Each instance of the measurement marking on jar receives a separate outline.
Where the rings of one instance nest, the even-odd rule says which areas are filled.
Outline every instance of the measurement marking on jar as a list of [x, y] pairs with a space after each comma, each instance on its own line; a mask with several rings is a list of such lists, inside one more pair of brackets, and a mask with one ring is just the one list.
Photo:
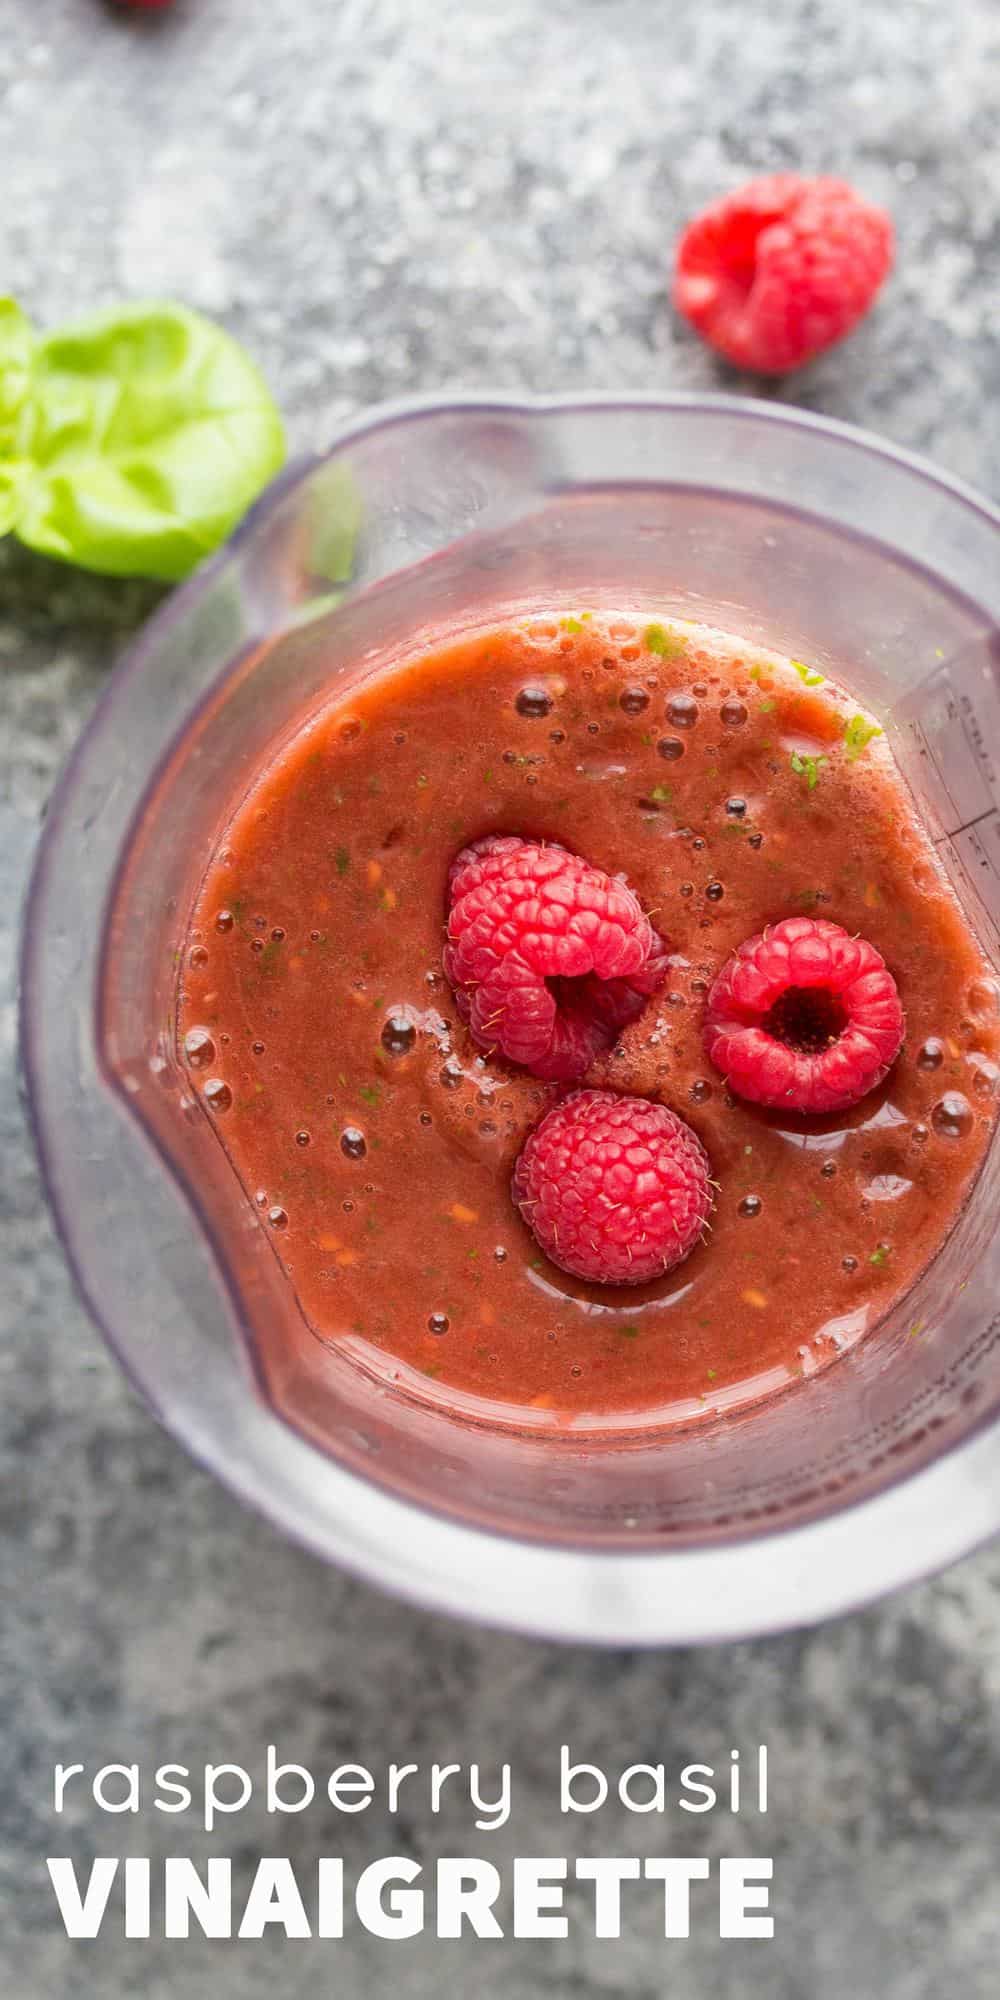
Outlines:
[[932, 817], [931, 836], [954, 879], [974, 897], [995, 948], [1000, 940], [1000, 775], [989, 745], [1000, 742], [1000, 666], [996, 654], [996, 638], [991, 634], [940, 668], [900, 705], [896, 718], [901, 759]]

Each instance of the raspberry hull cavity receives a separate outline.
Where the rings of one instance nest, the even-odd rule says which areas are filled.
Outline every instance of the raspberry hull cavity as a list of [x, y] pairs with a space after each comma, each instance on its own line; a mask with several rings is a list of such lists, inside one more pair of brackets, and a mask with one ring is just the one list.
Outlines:
[[561, 846], [503, 836], [485, 838], [462, 851], [450, 870], [448, 935], [443, 964], [460, 1013], [478, 1047], [490, 1054], [498, 1053], [542, 1079], [567, 1082], [581, 1078], [599, 1052], [612, 1044], [623, 1027], [636, 1019], [665, 976], [666, 950], [623, 877], [611, 877]]
[[597, 1285], [641, 1285], [662, 1277], [687, 1257], [701, 1237], [711, 1208], [710, 1168], [704, 1148], [692, 1129], [663, 1105], [594, 1089], [572, 1094], [552, 1109], [530, 1136], [516, 1164], [512, 1185], [515, 1203], [540, 1248], [563, 1270]]
[[883, 1081], [901, 1049], [906, 1026], [897, 987], [879, 952], [863, 938], [854, 938], [832, 921], [791, 918], [746, 941], [727, 962], [708, 993], [704, 1044], [710, 1060], [739, 1096], [765, 1106], [821, 1115], [852, 1107]]

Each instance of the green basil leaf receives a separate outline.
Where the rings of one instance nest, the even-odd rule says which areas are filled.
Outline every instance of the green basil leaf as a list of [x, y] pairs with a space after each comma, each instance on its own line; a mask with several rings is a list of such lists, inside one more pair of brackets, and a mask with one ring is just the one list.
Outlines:
[[307, 507], [306, 535], [308, 568], [311, 574], [334, 584], [344, 584], [350, 580], [353, 572], [362, 520], [361, 500], [351, 470], [340, 461], [323, 467], [311, 478]]
[[17, 419], [25, 400], [30, 382], [35, 339], [29, 322], [17, 303], [11, 297], [0, 297], [0, 449], [4, 449], [14, 441]]
[[883, 734], [881, 727], [868, 721], [860, 714], [854, 714], [846, 724], [843, 732], [846, 760], [852, 762], [862, 755], [869, 743]]
[[20, 509], [20, 481], [16, 468], [0, 460], [0, 536], [6, 535], [13, 529]]
[[22, 433], [24, 414], [30, 388], [34, 338], [29, 322], [13, 299], [0, 296], [0, 535], [6, 534], [14, 526], [19, 511], [24, 474]]
[[822, 685], [825, 677], [812, 669], [807, 664], [792, 658], [790, 665], [798, 675], [805, 686], [809, 688]]
[[21, 469], [15, 534], [37, 552], [104, 573], [178, 581], [223, 541], [285, 459], [285, 441], [280, 418], [257, 367], [227, 333], [192, 311], [169, 303], [138, 303], [100, 314], [36, 342], [29, 394], [19, 419], [20, 445], [30, 463]]

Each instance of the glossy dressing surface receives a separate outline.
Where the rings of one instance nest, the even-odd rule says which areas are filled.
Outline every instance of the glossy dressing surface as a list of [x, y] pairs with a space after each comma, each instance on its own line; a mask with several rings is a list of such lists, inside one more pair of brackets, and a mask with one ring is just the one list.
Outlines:
[[[751, 1401], [836, 1359], [907, 1293], [947, 1235], [971, 1188], [994, 1125], [1000, 1076], [1000, 996], [886, 748], [848, 698], [802, 663], [785, 662], [707, 630], [581, 612], [473, 633], [383, 669], [318, 712], [256, 773], [207, 866], [185, 944], [177, 1002], [181, 1056], [249, 1200], [257, 1206], [317, 1341], [352, 1350], [370, 1366], [468, 1408], [562, 1426], [686, 1420]], [[511, 1162], [554, 1092], [473, 1049], [441, 972], [445, 879], [456, 850], [490, 830], [558, 840], [631, 882], [671, 949], [665, 989], [587, 1081], [663, 1099], [700, 1133], [719, 1186], [711, 1233], [680, 1268], [654, 1286], [600, 1290], [566, 1277], [540, 1255], [509, 1201]], [[701, 1049], [706, 986], [734, 946], [787, 914], [825, 915], [876, 944], [897, 980], [908, 1019], [905, 1046], [885, 1085], [847, 1113], [821, 1119], [765, 1112], [732, 1100]]]

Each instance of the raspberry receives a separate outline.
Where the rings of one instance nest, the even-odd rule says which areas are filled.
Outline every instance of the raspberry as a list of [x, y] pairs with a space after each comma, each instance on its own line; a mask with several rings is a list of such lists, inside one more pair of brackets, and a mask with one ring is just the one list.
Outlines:
[[514, 836], [487, 837], [462, 851], [450, 870], [448, 936], [443, 962], [459, 1011], [477, 1044], [551, 1082], [580, 1079], [598, 1052], [612, 1045], [623, 1027], [635, 1019], [666, 976], [667, 952], [622, 876], [613, 878], [557, 844], [526, 841]]
[[704, 1037], [707, 1055], [738, 1095], [760, 1104], [810, 1113], [836, 1112], [855, 1104], [882, 1081], [900, 1050], [906, 1024], [896, 985], [879, 952], [863, 938], [853, 938], [833, 922], [799, 917], [786, 920], [745, 942], [723, 967], [709, 992]]
[[871, 305], [892, 264], [894, 239], [891, 218], [840, 180], [785, 173], [760, 178], [710, 205], [686, 227], [677, 249], [673, 295], [675, 305], [706, 341], [739, 368], [776, 375], [797, 368], [846, 335]]
[[559, 1267], [592, 1283], [637, 1285], [658, 1278], [684, 1259], [699, 1240], [711, 1207], [709, 1162], [699, 1139], [673, 1112], [657, 1102], [585, 1089], [569, 1095], [547, 1113], [526, 1142], [515, 1166], [512, 1185], [513, 1198], [540, 1248]]

